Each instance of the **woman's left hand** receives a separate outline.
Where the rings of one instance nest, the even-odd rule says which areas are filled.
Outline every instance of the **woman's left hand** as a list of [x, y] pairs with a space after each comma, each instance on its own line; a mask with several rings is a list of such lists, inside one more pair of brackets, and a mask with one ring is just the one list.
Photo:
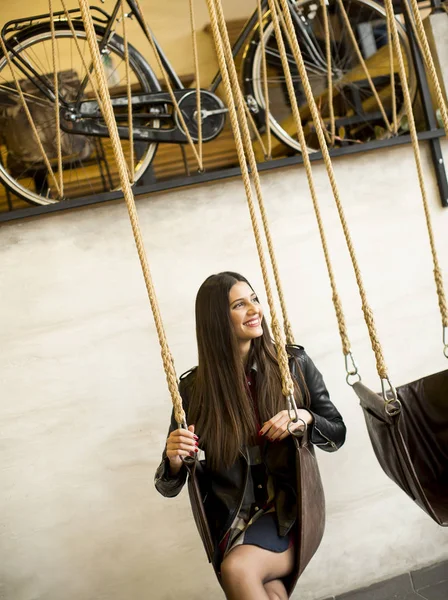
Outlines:
[[[288, 410], [283, 410], [264, 423], [262, 428], [259, 433], [271, 441], [280, 441], [290, 435], [290, 434], [287, 428], [290, 419]], [[313, 415], [305, 409], [298, 409], [297, 414], [300, 420], [295, 423], [291, 423], [290, 428], [293, 432], [298, 429], [303, 430], [304, 428], [303, 421], [309, 426], [313, 420]]]

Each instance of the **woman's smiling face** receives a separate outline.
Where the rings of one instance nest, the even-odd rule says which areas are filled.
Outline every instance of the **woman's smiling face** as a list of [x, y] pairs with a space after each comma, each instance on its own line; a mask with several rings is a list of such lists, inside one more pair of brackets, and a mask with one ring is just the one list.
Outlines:
[[263, 315], [263, 311], [256, 294], [246, 282], [237, 282], [231, 288], [229, 294], [230, 315], [236, 336], [239, 342], [246, 342], [259, 337], [263, 334], [262, 323]]

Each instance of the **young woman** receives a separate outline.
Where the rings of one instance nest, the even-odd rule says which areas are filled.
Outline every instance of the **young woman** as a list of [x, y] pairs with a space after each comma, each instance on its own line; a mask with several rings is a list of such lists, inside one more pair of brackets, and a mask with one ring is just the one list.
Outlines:
[[[187, 478], [187, 469], [182, 460], [201, 451], [200, 485], [204, 506], [214, 545], [213, 562], [228, 600], [281, 600], [289, 598], [284, 581], [294, 573], [295, 564], [296, 476], [294, 443], [287, 428], [289, 419], [281, 389], [281, 378], [275, 350], [258, 297], [246, 279], [237, 273], [225, 272], [209, 277], [199, 289], [196, 300], [196, 329], [198, 349], [198, 366], [181, 377], [179, 389], [189, 425], [188, 430], [178, 428], [173, 417], [162, 460], [155, 477], [156, 488], [163, 496], [174, 497], [180, 492]], [[287, 346], [294, 383], [299, 420], [291, 429], [307, 426], [310, 442], [328, 451], [334, 451], [344, 444], [346, 430], [341, 416], [331, 401], [321, 375], [301, 346]]]

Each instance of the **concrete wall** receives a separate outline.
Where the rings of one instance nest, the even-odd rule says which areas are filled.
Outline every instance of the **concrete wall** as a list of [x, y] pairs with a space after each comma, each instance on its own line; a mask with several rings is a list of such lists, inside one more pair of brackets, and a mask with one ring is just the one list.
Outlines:
[[[0, 229], [0, 481], [0, 599], [5, 600], [159, 600], [224, 598], [208, 565], [191, 517], [186, 493], [171, 501], [158, 495], [151, 482], [165, 439], [171, 409], [154, 329], [124, 204], [117, 203], [9, 224]], [[294, 599], [311, 600], [352, 589], [448, 557], [448, 531], [437, 526], [384, 476], [373, 455], [357, 399], [347, 385], [327, 277], [303, 168], [263, 174], [262, 181], [291, 318], [298, 342], [304, 345], [323, 373], [334, 400], [348, 422], [348, 443], [335, 455], [318, 452], [328, 500], [328, 523], [323, 544], [299, 583]], [[335, 168], [391, 376], [396, 385], [448, 367], [441, 350], [441, 328], [422, 210], [410, 146], [336, 160]], [[235, 180], [151, 197], [139, 202], [139, 213], [168, 336], [179, 374], [196, 363], [193, 305], [198, 286], [207, 275], [227, 268], [243, 272], [258, 290], [263, 289], [241, 181]], [[314, 169], [353, 347], [365, 383], [379, 389], [355, 283], [322, 165]], [[448, 282], [448, 210], [442, 208], [425, 148], [425, 171], [441, 262]]]

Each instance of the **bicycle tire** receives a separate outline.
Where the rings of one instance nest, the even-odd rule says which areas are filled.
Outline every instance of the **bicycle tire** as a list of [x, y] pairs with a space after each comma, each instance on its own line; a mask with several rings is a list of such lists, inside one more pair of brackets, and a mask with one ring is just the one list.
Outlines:
[[[75, 180], [71, 181], [71, 194], [60, 199], [49, 194], [43, 195], [37, 190], [32, 190], [29, 182], [25, 185], [20, 180], [26, 178], [13, 175], [8, 168], [8, 157], [4, 145], [2, 160], [0, 160], [0, 181], [17, 196], [32, 204], [43, 205], [53, 204], [69, 198], [71, 199], [102, 192], [107, 201], [107, 193], [118, 189], [118, 183], [108, 170], [115, 164], [109, 158], [103, 148], [101, 157], [99, 154], [98, 143], [101, 147], [106, 139], [109, 144], [109, 138], [94, 138], [94, 136], [85, 136], [91, 139], [96, 148], [96, 160], [104, 162], [104, 167], [108, 173], [110, 190], [99, 190], [97, 185], [98, 175], [95, 173], [95, 185], [90, 186], [88, 176], [82, 179], [83, 189], [89, 190], [87, 194], [76, 195]], [[129, 59], [132, 76], [136, 79], [144, 93], [160, 91], [161, 87], [153, 71], [144, 58], [133, 46], [129, 44]], [[44, 42], [51, 42], [51, 30], [49, 22], [42, 22], [15, 33], [13, 49], [20, 52], [31, 48], [36, 53], [37, 44]], [[147, 143], [138, 142], [147, 146], [143, 149], [142, 144], [139, 148], [141, 156], [135, 165], [134, 182], [138, 181], [149, 168], [157, 149], [157, 143]], [[119, 57], [124, 57], [124, 43], [122, 38], [114, 33], [107, 42], [106, 52], [110, 52]], [[74, 38], [67, 22], [60, 21], [55, 21], [56, 40]], [[4, 55], [0, 51], [0, 85], [11, 81], [11, 75]], [[85, 42], [85, 33], [83, 23], [78, 20], [73, 20], [73, 25], [78, 38]], [[95, 28], [98, 39], [102, 39], [105, 29], [96, 23]], [[32, 105], [34, 101], [27, 99], [27, 104]]]
[[[265, 131], [265, 112], [266, 102], [264, 97], [261, 60], [261, 49], [260, 32], [258, 24], [254, 29], [244, 50], [241, 70], [245, 95], [254, 99], [257, 107], [262, 109], [258, 115], [255, 111], [254, 117], [260, 130]], [[351, 140], [350, 135], [334, 145], [335, 147], [379, 139], [390, 135], [386, 128], [386, 124], [377, 119], [371, 122], [366, 119], [365, 126], [356, 139]], [[412, 99], [414, 99], [417, 91], [417, 79], [413, 65], [408, 37], [403, 25], [397, 20], [398, 27], [402, 48], [405, 53], [405, 61], [408, 66], [408, 82]], [[298, 153], [302, 151], [299, 142], [283, 128], [279, 118], [271, 112], [269, 123], [271, 133], [286, 146]], [[344, 5], [351, 7], [357, 5], [360, 11], [368, 12], [380, 22], [385, 23], [385, 11], [383, 7], [373, 0], [352, 0]], [[301, 111], [303, 124], [306, 132], [307, 124], [311, 132], [306, 138], [307, 142], [307, 149], [309, 153], [320, 150], [315, 133], [313, 133], [311, 116], [304, 119]], [[273, 24], [268, 10], [264, 15], [263, 34], [266, 47], [274, 37]], [[309, 7], [319, 10], [320, 4], [318, 0], [300, 0], [293, 5], [300, 11], [304, 11]], [[300, 88], [300, 79], [298, 75], [297, 67], [291, 65], [293, 58], [290, 62], [293, 77], [296, 81], [299, 110], [304, 106], [300, 101], [303, 97], [303, 92]], [[287, 120], [291, 113], [289, 99], [285, 99], [283, 106], [278, 110], [278, 114], [285, 113], [280, 120], [288, 123], [290, 132], [295, 130]], [[400, 96], [397, 100], [397, 124], [403, 124], [405, 112], [404, 100]], [[311, 72], [311, 68], [316, 69], [316, 65], [307, 66], [307, 71], [313, 86], [316, 87], [316, 74]], [[332, 50], [332, 60], [336, 63], [335, 49], [338, 43], [333, 41]], [[320, 65], [322, 81], [328, 81], [326, 72]], [[396, 75], [396, 87], [398, 97], [401, 86]], [[335, 0], [328, 2], [329, 10], [336, 6]], [[355, 11], [348, 10], [349, 19]], [[270, 110], [274, 103], [270, 95]], [[287, 97], [286, 87], [284, 87], [285, 98]], [[303, 51], [302, 44], [299, 38], [299, 43]], [[341, 81], [345, 75], [341, 74]], [[277, 93], [278, 98], [278, 90], [273, 90]], [[270, 67], [268, 62], [268, 72]]]

